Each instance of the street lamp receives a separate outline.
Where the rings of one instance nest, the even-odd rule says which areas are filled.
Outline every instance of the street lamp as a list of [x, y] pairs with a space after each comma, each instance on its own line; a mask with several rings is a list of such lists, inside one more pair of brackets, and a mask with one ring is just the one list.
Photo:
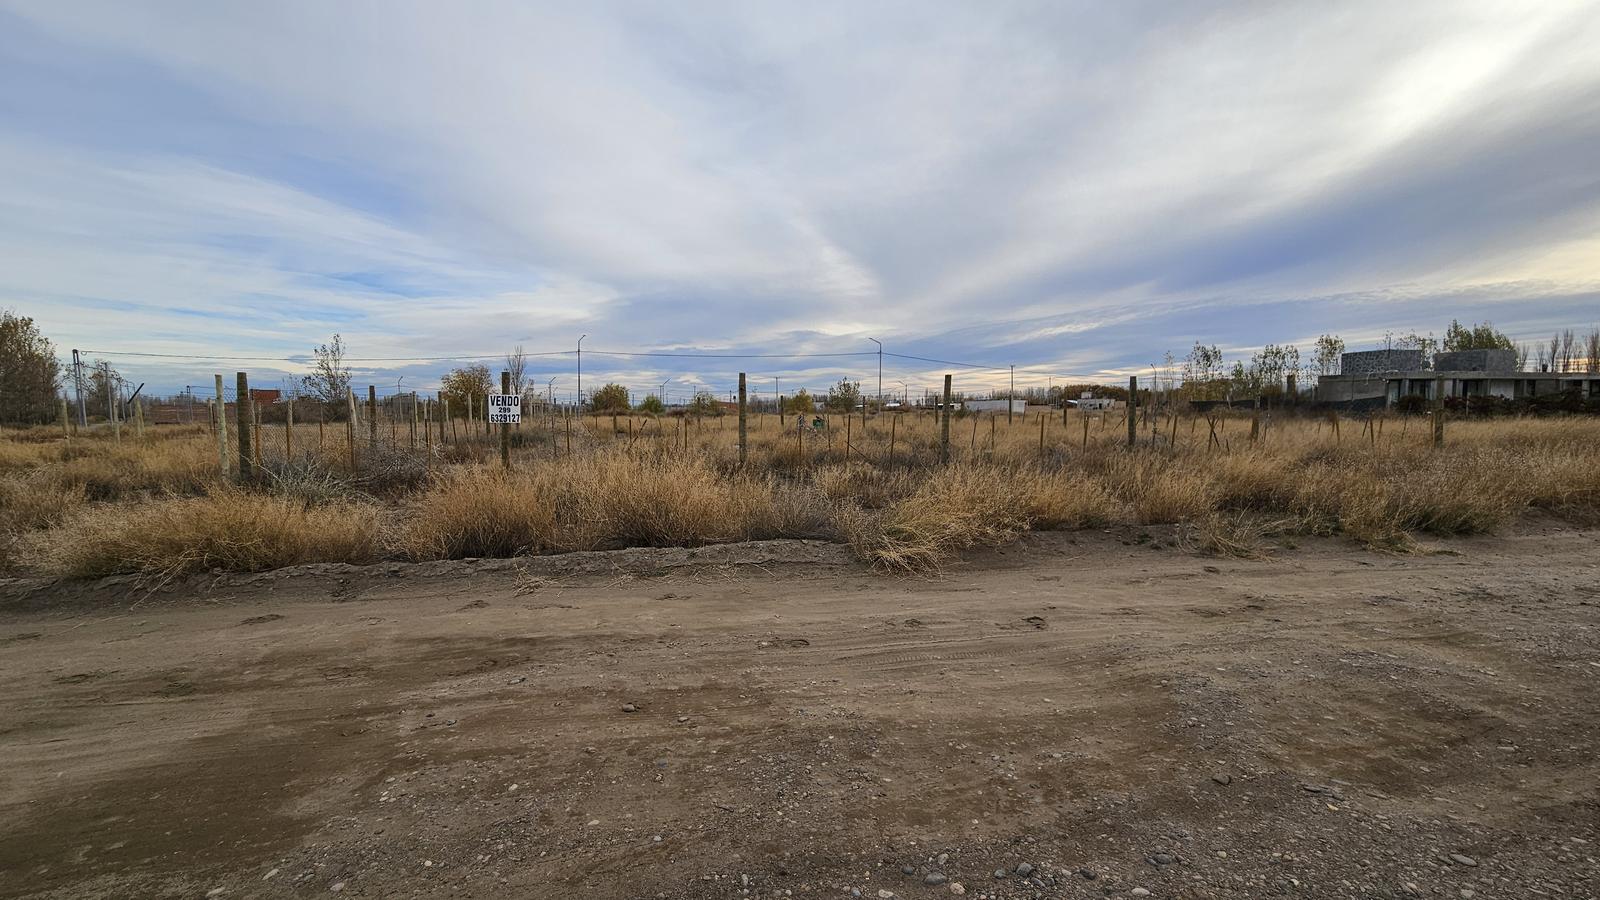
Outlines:
[[882, 401], [882, 372], [883, 350], [882, 342], [875, 338], [866, 338], [878, 345], [878, 389], [877, 393], [878, 403], [881, 407]]
[[581, 375], [581, 346], [582, 340], [586, 338], [586, 334], [580, 336], [577, 342], [577, 406], [581, 412], [582, 404]]

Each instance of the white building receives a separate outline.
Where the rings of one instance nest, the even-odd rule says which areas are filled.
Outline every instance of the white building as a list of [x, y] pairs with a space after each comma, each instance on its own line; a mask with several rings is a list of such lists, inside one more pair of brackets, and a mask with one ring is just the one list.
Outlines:
[[967, 400], [963, 402], [963, 408], [970, 412], [1006, 412], [1009, 401], [1011, 413], [1026, 416], [1027, 402], [1024, 398], [1014, 398], [1008, 401], [1004, 398], [989, 400]]

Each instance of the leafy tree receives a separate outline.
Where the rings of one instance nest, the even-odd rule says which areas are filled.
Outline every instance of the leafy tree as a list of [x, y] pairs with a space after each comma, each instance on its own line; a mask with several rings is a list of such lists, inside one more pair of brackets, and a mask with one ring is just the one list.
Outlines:
[[825, 404], [826, 408], [833, 411], [847, 413], [855, 409], [861, 398], [859, 383], [851, 382], [846, 379], [842, 379], [838, 384], [830, 387]]
[[58, 415], [57, 389], [60, 383], [60, 365], [51, 342], [40, 333], [31, 318], [19, 316], [8, 310], [0, 310], [0, 421], [9, 424], [39, 424], [51, 421]]
[[482, 412], [486, 394], [498, 392], [492, 381], [488, 365], [474, 364], [453, 369], [441, 381], [440, 397], [449, 403], [453, 414], [466, 414], [471, 396], [471, 404], [475, 415]]
[[1257, 389], [1262, 392], [1277, 394], [1282, 392], [1288, 374], [1298, 371], [1300, 363], [1299, 349], [1292, 345], [1267, 344], [1251, 359], [1251, 368], [1256, 374]]
[[1207, 346], [1197, 342], [1184, 361], [1183, 376], [1186, 394], [1192, 399], [1218, 399], [1225, 392], [1222, 353], [1215, 345]]
[[695, 395], [688, 407], [690, 413], [697, 416], [719, 416], [723, 414], [723, 409], [714, 396], [706, 392], [702, 392]]
[[815, 405], [813, 399], [807, 390], [802, 389], [785, 400], [785, 411], [793, 413], [810, 413], [815, 411]]
[[1339, 373], [1342, 355], [1345, 351], [1345, 341], [1336, 335], [1323, 334], [1316, 340], [1313, 353], [1313, 362], [1318, 375], [1333, 375]]
[[665, 406], [660, 397], [656, 395], [652, 394], [647, 396], [637, 404], [636, 409], [639, 412], [651, 415], [660, 415], [665, 413]]
[[1514, 343], [1508, 336], [1494, 328], [1490, 322], [1475, 324], [1469, 328], [1453, 318], [1442, 340], [1442, 349], [1447, 352], [1472, 350], [1515, 349]]
[[614, 383], [608, 383], [591, 395], [590, 404], [592, 410], [599, 413], [620, 413], [627, 412], [630, 407], [630, 403], [628, 391], [624, 386]]
[[313, 372], [301, 379], [302, 388], [307, 395], [320, 401], [336, 413], [348, 407], [347, 399], [352, 388], [353, 376], [350, 368], [343, 363], [348, 349], [337, 332], [328, 343], [319, 346], [313, 350]]

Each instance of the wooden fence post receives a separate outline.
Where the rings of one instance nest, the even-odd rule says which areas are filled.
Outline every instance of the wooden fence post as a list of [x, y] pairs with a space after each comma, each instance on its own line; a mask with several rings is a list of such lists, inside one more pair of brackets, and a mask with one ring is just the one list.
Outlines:
[[286, 401], [285, 410], [285, 454], [286, 462], [292, 461], [292, 433], [294, 425], [294, 400], [292, 396]]
[[1137, 376], [1129, 376], [1127, 420], [1128, 426], [1127, 445], [1129, 449], [1135, 448], [1137, 437], [1136, 431], [1137, 426], [1135, 417], [1138, 409]]
[[347, 438], [350, 470], [352, 477], [357, 473], [356, 435], [357, 413], [358, 407], [355, 393], [352, 389], [347, 392], [348, 407]]
[[[510, 469], [510, 424], [503, 421], [500, 425], [500, 452], [503, 468]], [[510, 371], [503, 370], [501, 376], [501, 394], [510, 395]]]
[[947, 464], [950, 460], [949, 438], [950, 426], [950, 412], [952, 393], [952, 377], [949, 373], [944, 376], [943, 397], [943, 408], [941, 422], [941, 462]]
[[251, 443], [251, 410], [252, 404], [250, 396], [247, 372], [236, 372], [236, 401], [238, 441], [238, 474], [240, 482], [248, 482], [252, 480], [253, 470], [253, 459]]
[[375, 449], [377, 445], [377, 408], [375, 386], [369, 384], [368, 401], [368, 414], [369, 446]]
[[747, 396], [746, 373], [740, 371], [738, 379], [738, 432], [739, 464], [741, 468], [745, 466], [747, 461]]
[[226, 404], [222, 375], [214, 374], [214, 384], [216, 396], [215, 403], [216, 424], [215, 428], [220, 472], [224, 479], [228, 478], [229, 472]]
[[70, 451], [70, 429], [66, 396], [63, 395], [60, 399], [60, 422], [63, 429], [63, 435], [65, 443], [65, 447]]

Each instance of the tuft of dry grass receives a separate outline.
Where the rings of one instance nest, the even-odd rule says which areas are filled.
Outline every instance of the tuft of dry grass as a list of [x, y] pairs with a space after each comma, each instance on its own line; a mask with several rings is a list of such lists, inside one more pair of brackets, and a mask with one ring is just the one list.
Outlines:
[[968, 549], [1005, 544], [1027, 529], [1031, 521], [1021, 502], [1022, 492], [1003, 468], [970, 466], [938, 473], [900, 503], [875, 514], [857, 512], [844, 516], [842, 523], [846, 535], [858, 555], [880, 569], [903, 572], [933, 571]]
[[169, 498], [132, 505], [110, 504], [82, 509], [61, 526], [62, 536], [47, 531], [31, 538], [34, 565], [46, 574], [62, 577], [85, 578], [134, 573], [156, 582], [213, 569], [232, 571], [258, 571], [311, 562], [369, 563], [381, 556], [380, 521], [376, 509], [364, 504], [311, 507], [293, 500], [224, 489], [201, 498]]

